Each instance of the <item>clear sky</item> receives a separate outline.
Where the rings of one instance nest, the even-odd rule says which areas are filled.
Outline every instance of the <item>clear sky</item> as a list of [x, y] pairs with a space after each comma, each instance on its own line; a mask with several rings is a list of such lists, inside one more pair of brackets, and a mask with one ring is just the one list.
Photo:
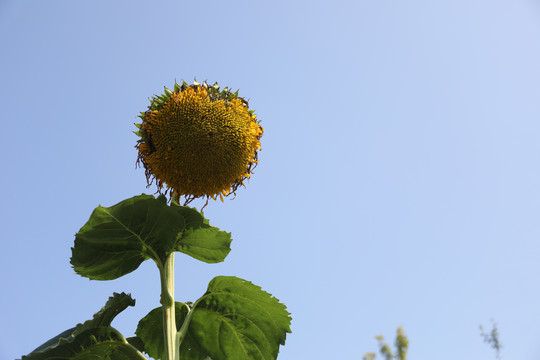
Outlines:
[[378, 348], [374, 336], [382, 333], [391, 342], [399, 325], [403, 326], [410, 340], [410, 360], [495, 359], [494, 352], [480, 339], [478, 326], [494, 319], [500, 330], [504, 359], [540, 359], [540, 161], [540, 4], [535, 0], [229, 1], [51, 1], [1, 0], [0, 9], [1, 188], [0, 219], [2, 248], [0, 302], [0, 359], [11, 359], [26, 354], [50, 337], [92, 316], [114, 291], [131, 293], [138, 305], [123, 312], [112, 325], [131, 337], [139, 319], [159, 304], [158, 271], [150, 261], [124, 278], [107, 282], [89, 281], [75, 274], [69, 263], [74, 236], [97, 205], [109, 206], [134, 195], [156, 191], [147, 189], [143, 169], [136, 169], [134, 122], [147, 105], [147, 98], [182, 79], [215, 82], [240, 90], [265, 127], [259, 164], [247, 188], [239, 190], [236, 200], [209, 204], [204, 213], [216, 226], [233, 233], [232, 252], [223, 264], [206, 265], [180, 254], [176, 259], [176, 298], [180, 301], [195, 300], [204, 293], [209, 280], [216, 275], [235, 275], [256, 283], [285, 303], [293, 316], [292, 331], [279, 359], [360, 359], [364, 353]]

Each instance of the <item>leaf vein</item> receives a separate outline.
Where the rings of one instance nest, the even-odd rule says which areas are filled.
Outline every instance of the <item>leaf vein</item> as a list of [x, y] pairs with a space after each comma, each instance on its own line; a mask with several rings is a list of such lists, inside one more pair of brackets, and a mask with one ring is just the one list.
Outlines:
[[140, 241], [142, 245], [148, 246], [148, 247], [154, 255], [156, 260], [159, 260], [159, 257], [153, 248], [148, 245], [141, 237], [130, 229], [125, 225], [118, 219], [106, 208], [104, 208], [104, 211], [127, 231], [132, 234]]
[[[257, 302], [256, 301], [244, 296], [241, 296], [237, 294], [225, 292], [211, 292], [213, 293], [206, 294], [201, 297], [198, 301], [199, 301], [208, 296], [215, 295], [227, 295], [232, 297], [236, 297], [244, 299], [254, 304], [258, 307], [264, 312], [265, 312], [272, 321], [277, 329], [279, 329], [279, 327], [276, 322], [271, 315], [272, 314], [268, 312], [265, 307]], [[281, 305], [279, 302], [276, 303]]]

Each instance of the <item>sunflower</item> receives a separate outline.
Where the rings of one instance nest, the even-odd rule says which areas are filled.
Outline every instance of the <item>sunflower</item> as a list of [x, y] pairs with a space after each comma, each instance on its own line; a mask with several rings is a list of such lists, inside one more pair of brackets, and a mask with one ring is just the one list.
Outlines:
[[155, 180], [159, 193], [164, 192], [177, 201], [183, 196], [186, 204], [197, 198], [205, 197], [214, 199], [234, 194], [237, 189], [252, 173], [253, 168], [257, 163], [258, 150], [261, 150], [260, 142], [264, 129], [260, 126], [253, 111], [249, 109], [248, 102], [227, 88], [221, 90], [217, 83], [211, 86], [204, 82], [200, 84], [196, 82], [190, 85], [184, 81], [181, 86], [175, 82], [174, 91], [165, 87], [164, 94], [152, 97], [147, 111], [141, 112], [142, 123], [135, 125], [140, 129], [134, 132], [141, 138], [137, 141], [138, 156], [137, 163], [144, 165], [148, 186]]

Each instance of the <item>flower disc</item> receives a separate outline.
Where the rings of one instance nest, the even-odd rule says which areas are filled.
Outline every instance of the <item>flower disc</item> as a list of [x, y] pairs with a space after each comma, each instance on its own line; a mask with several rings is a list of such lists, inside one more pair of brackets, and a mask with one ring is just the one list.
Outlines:
[[148, 110], [140, 115], [143, 124], [136, 124], [141, 130], [136, 132], [141, 138], [138, 143], [138, 159], [145, 168], [149, 186], [155, 178], [159, 191], [164, 188], [173, 196], [185, 196], [187, 202], [199, 197], [223, 197], [235, 192], [238, 186], [243, 184], [243, 180], [249, 177], [253, 166], [257, 161], [257, 152], [260, 148], [260, 139], [264, 130], [256, 120], [246, 101], [227, 89], [220, 91], [218, 85], [210, 86], [206, 83], [189, 85], [184, 82], [182, 86], [175, 84], [174, 91], [165, 88], [165, 94], [152, 98]]

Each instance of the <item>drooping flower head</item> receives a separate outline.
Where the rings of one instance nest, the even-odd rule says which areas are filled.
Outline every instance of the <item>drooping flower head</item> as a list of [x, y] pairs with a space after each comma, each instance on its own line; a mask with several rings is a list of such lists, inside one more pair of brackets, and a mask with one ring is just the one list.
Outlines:
[[251, 174], [257, 162], [257, 152], [261, 149], [260, 142], [264, 129], [260, 126], [253, 111], [249, 109], [248, 102], [227, 88], [221, 90], [217, 83], [211, 86], [204, 82], [190, 85], [183, 81], [182, 85], [175, 83], [173, 90], [166, 88], [164, 94], [151, 98], [148, 110], [141, 113], [142, 124], [136, 124], [139, 130], [135, 132], [140, 138], [136, 146], [138, 150], [138, 162], [143, 164], [149, 187], [155, 179], [159, 192], [163, 191], [176, 199], [183, 195], [186, 204], [196, 198], [204, 197], [216, 199], [218, 195], [223, 202], [223, 197], [235, 192]]

